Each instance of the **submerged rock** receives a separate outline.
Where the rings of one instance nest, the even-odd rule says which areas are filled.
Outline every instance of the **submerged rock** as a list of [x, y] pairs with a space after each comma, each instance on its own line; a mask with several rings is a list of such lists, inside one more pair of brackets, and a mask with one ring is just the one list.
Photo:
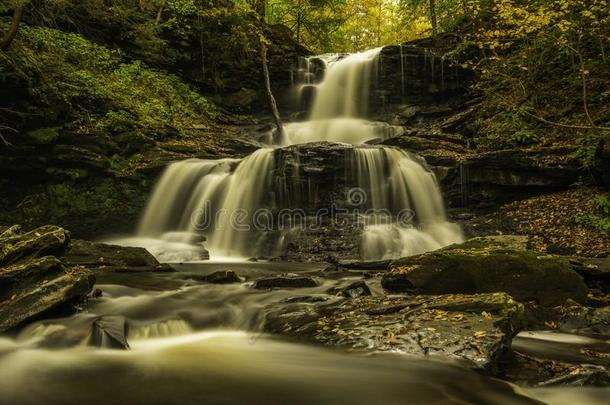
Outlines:
[[79, 267], [68, 268], [59, 259], [69, 246], [69, 233], [61, 227], [48, 225], [23, 234], [17, 226], [9, 228], [0, 235], [0, 334], [15, 327], [26, 321], [62, 307], [82, 301], [91, 290], [96, 278], [89, 272]]
[[419, 356], [439, 356], [466, 360], [475, 367], [493, 371], [501, 353], [518, 331], [524, 308], [505, 293], [490, 294], [393, 297], [374, 297], [364, 296], [352, 299], [337, 299], [327, 303], [298, 303], [278, 307], [277, 302], [270, 307], [266, 316], [264, 328], [268, 332], [309, 339], [323, 344], [373, 352], [390, 351]]
[[66, 254], [66, 259], [69, 264], [82, 266], [89, 269], [99, 271], [129, 272], [152, 271], [173, 271], [171, 267], [159, 263], [156, 258], [145, 249], [138, 247], [126, 247], [122, 246], [91, 242], [82, 240], [74, 240], [71, 245], [71, 250]]
[[344, 287], [333, 288], [329, 292], [329, 294], [334, 295], [338, 295], [349, 298], [353, 298], [361, 296], [368, 296], [372, 295], [370, 290], [366, 282], [362, 280], [358, 280]]
[[242, 282], [240, 278], [234, 271], [228, 270], [223, 270], [214, 272], [208, 275], [195, 275], [191, 276], [192, 279], [203, 282], [214, 284], [224, 284], [237, 283]]
[[301, 276], [293, 274], [287, 274], [273, 277], [267, 277], [259, 279], [254, 282], [253, 288], [258, 289], [288, 288], [305, 288], [316, 287], [317, 283], [313, 278], [305, 276]]
[[404, 292], [415, 291], [425, 294], [436, 294], [459, 293], [467, 294], [495, 292], [506, 292], [519, 301], [535, 301], [545, 306], [559, 305], [570, 299], [582, 303], [586, 301], [588, 289], [580, 275], [573, 271], [566, 260], [549, 256], [541, 256], [534, 252], [501, 248], [489, 248], [472, 247], [477, 244], [476, 240], [430, 253], [396, 260], [390, 266], [390, 271], [382, 277], [382, 286], [387, 290], [393, 292]]
[[103, 316], [94, 321], [91, 327], [91, 332], [88, 343], [89, 345], [103, 348], [120, 349], [128, 350], [130, 348], [127, 341], [128, 327], [124, 317], [120, 316]]

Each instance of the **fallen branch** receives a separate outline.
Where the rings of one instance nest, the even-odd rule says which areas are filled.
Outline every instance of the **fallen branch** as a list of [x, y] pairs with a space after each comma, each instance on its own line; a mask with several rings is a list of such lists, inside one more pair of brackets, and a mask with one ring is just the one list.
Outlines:
[[284, 131], [276, 101], [271, 89], [270, 77], [267, 60], [267, 46], [263, 37], [261, 39], [260, 43], [262, 68], [264, 77], [265, 85], [266, 92], [269, 104], [275, 123], [280, 139], [284, 139]]
[[591, 126], [577, 125], [563, 124], [555, 122], [550, 121], [524, 110], [518, 110], [519, 113], [524, 114], [546, 124], [555, 126], [560, 127], [574, 129], [581, 129], [586, 130], [593, 129], [606, 131], [610, 131], [610, 128], [608, 127]]

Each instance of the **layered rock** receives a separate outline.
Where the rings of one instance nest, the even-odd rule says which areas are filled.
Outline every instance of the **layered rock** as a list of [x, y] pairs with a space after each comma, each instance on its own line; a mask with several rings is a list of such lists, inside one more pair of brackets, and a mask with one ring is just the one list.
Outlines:
[[21, 233], [19, 227], [11, 227], [0, 235], [0, 334], [29, 320], [54, 310], [68, 307], [81, 301], [91, 290], [96, 278], [88, 271], [78, 267], [71, 267], [64, 264], [60, 259], [69, 246], [70, 234], [60, 227], [48, 225], [26, 233]]
[[473, 72], [460, 66], [452, 60], [443, 56], [449, 49], [450, 39], [449, 37], [444, 45], [443, 38], [439, 37], [437, 41], [420, 41], [384, 47], [380, 56], [377, 96], [381, 105], [388, 103], [399, 103], [407, 101], [413, 103], [423, 103], [436, 102], [464, 95], [469, 85], [475, 77]]
[[474, 367], [493, 371], [500, 356], [518, 330], [523, 311], [523, 307], [506, 294], [497, 294], [383, 297], [362, 296], [350, 299], [340, 298], [331, 302], [297, 303], [281, 306], [275, 303], [266, 316], [265, 331], [311, 340], [318, 343], [368, 352], [396, 352], [417, 356], [435, 356], [465, 360]]

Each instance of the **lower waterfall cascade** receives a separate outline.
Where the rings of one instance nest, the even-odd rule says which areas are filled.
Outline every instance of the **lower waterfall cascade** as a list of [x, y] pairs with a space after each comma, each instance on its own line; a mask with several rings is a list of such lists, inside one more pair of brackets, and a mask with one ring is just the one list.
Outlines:
[[[279, 255], [283, 249], [283, 235], [268, 228], [252, 226], [258, 221], [256, 213], [264, 210], [276, 212], [284, 207], [277, 206], [277, 196], [287, 194], [286, 186], [276, 181], [276, 151], [280, 148], [317, 142], [352, 144], [344, 167], [353, 190], [361, 190], [358, 215], [363, 224], [359, 252], [362, 260], [390, 259], [421, 253], [462, 241], [463, 237], [459, 225], [447, 221], [443, 201], [436, 178], [421, 159], [406, 152], [392, 147], [368, 145], [367, 141], [389, 138], [403, 134], [403, 128], [366, 120], [381, 48], [345, 56], [333, 55], [320, 58], [313, 64], [308, 58], [301, 65], [303, 83], [297, 84], [299, 96], [305, 87], [314, 94], [308, 120], [284, 124], [284, 139], [274, 139], [273, 143], [240, 160], [236, 159], [207, 160], [191, 159], [169, 165], [156, 186], [139, 225], [136, 237], [118, 243], [147, 247], [160, 261], [187, 261], [207, 259], [199, 248], [203, 240], [212, 260]], [[317, 73], [308, 70], [319, 69], [320, 62], [325, 65], [325, 76], [316, 83]]]

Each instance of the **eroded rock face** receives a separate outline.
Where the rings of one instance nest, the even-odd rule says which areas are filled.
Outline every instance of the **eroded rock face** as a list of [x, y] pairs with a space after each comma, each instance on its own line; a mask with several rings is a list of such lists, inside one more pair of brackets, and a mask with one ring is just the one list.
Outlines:
[[546, 306], [559, 305], [570, 299], [579, 302], [585, 302], [588, 290], [581, 276], [574, 271], [566, 260], [549, 256], [542, 256], [534, 252], [501, 248], [473, 248], [474, 242], [468, 242], [464, 245], [456, 245], [437, 251], [397, 260], [390, 265], [390, 271], [383, 276], [382, 284], [385, 289], [394, 292], [404, 292], [415, 291], [426, 294], [473, 293], [506, 292], [519, 301], [534, 301]]
[[11, 227], [0, 235], [0, 334], [19, 325], [28, 320], [55, 309], [81, 301], [91, 291], [96, 279], [90, 272], [78, 267], [67, 267], [60, 259], [68, 248], [70, 240], [68, 232], [62, 228], [49, 225], [22, 234], [19, 227]]
[[381, 61], [379, 67], [379, 76], [378, 95], [382, 97], [384, 102], [401, 102], [408, 101], [416, 103], [421, 103], [439, 101], [463, 95], [474, 77], [474, 73], [455, 64], [448, 58], [440, 57], [448, 51], [455, 38], [439, 36], [435, 39], [410, 42], [400, 45], [384, 47], [381, 53]]
[[297, 303], [283, 306], [273, 305], [266, 316], [265, 331], [308, 339], [319, 343], [362, 351], [379, 352], [389, 351], [418, 356], [438, 356], [465, 360], [476, 367], [492, 372], [501, 353], [518, 331], [524, 307], [505, 293], [462, 295], [379, 297], [363, 296], [351, 299], [339, 298], [331, 302], [313, 303]]

